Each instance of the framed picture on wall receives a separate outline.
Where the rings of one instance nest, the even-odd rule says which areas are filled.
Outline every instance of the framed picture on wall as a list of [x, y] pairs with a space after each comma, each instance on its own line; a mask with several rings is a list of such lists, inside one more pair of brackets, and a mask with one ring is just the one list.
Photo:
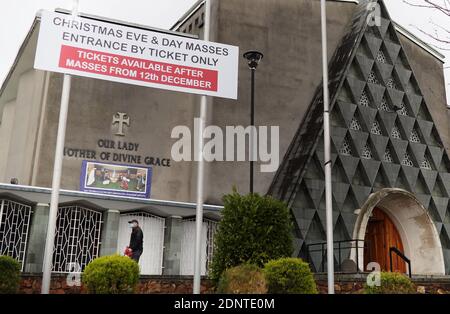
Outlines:
[[80, 191], [103, 194], [126, 196], [130, 197], [149, 198], [151, 189], [152, 169], [151, 167], [144, 167], [128, 165], [115, 164], [84, 160], [82, 163], [80, 181]]

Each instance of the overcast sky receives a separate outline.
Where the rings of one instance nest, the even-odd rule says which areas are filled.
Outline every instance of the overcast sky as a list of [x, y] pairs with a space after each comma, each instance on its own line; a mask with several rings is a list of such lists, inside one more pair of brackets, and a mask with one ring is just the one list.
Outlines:
[[[79, 11], [150, 26], [169, 29], [181, 15], [197, 1], [194, 0], [79, 0]], [[28, 31], [36, 13], [40, 9], [52, 10], [58, 7], [62, 8], [71, 9], [73, 0], [0, 0], [0, 83], [4, 80], [13, 62], [19, 48]], [[443, 46], [418, 30], [419, 29], [435, 34], [436, 27], [432, 24], [438, 24], [445, 28], [450, 30], [450, 18], [433, 10], [410, 7], [401, 0], [385, 0], [392, 18], [424, 41], [433, 45]], [[448, 105], [450, 102], [450, 44], [447, 44], [447, 51], [441, 49], [441, 53], [445, 54], [447, 58], [446, 68]], [[414, 3], [423, 3], [423, 0], [408, 0]], [[442, 30], [439, 36], [446, 36]], [[434, 0], [439, 3], [445, 0]]]

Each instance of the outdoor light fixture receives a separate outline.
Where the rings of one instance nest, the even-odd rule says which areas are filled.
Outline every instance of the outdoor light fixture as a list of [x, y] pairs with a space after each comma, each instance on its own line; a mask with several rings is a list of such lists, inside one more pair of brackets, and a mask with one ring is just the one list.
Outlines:
[[247, 59], [249, 68], [251, 71], [251, 120], [250, 124], [252, 128], [250, 135], [250, 148], [249, 152], [250, 160], [250, 183], [249, 192], [253, 194], [253, 176], [254, 178], [253, 169], [253, 163], [254, 165], [253, 156], [253, 137], [254, 115], [254, 101], [255, 73], [256, 69], [263, 57], [263, 53], [256, 51], [249, 51], [243, 54], [243, 58]]
[[261, 52], [255, 51], [249, 51], [247, 52], [242, 56], [248, 60], [248, 65], [251, 70], [256, 70], [257, 67], [259, 63], [263, 58], [263, 54]]

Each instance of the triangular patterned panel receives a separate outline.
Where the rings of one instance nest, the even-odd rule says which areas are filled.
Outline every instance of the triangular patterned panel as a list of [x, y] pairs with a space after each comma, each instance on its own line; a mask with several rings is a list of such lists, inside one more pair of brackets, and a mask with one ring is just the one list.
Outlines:
[[350, 184], [334, 182], [332, 184], [332, 191], [334, 199], [337, 205], [337, 209], [340, 211], [344, 203], [349, 190]]
[[357, 110], [362, 121], [364, 125], [364, 130], [369, 133], [371, 129], [377, 113], [377, 110], [373, 108], [359, 106], [358, 110]]
[[350, 156], [341, 156], [339, 157], [342, 164], [343, 168], [348, 180], [348, 182], [352, 182], [352, 180], [359, 162], [359, 158], [354, 157]]
[[367, 84], [367, 86], [368, 90], [375, 106], [376, 107], [378, 107], [381, 102], [381, 101], [384, 96], [384, 95], [386, 88], [380, 85], [370, 83], [369, 81]]
[[353, 185], [351, 188], [352, 191], [353, 189], [353, 195], [355, 196], [357, 203], [358, 207], [356, 208], [361, 208], [367, 200], [367, 199], [371, 192], [371, 187], [365, 186], [357, 186]]
[[395, 89], [387, 88], [387, 92], [390, 102], [394, 108], [401, 108], [402, 100], [403, 102], [404, 93]]
[[403, 116], [399, 115], [397, 119], [399, 122], [399, 124], [403, 132], [403, 137], [407, 139], [409, 139], [415, 123], [415, 119], [411, 117], [407, 116]]
[[397, 115], [394, 113], [382, 111], [379, 111], [378, 114], [381, 119], [381, 123], [383, 128], [384, 133], [390, 136], [391, 134], [392, 129], [394, 126]]
[[427, 194], [430, 194], [433, 190], [435, 186], [437, 177], [437, 173], [436, 171], [432, 171], [421, 169], [420, 171], [420, 175], [418, 176], [422, 177], [426, 185], [427, 189]]
[[446, 216], [449, 199], [445, 197], [442, 197], [432, 196], [432, 201], [434, 204], [439, 214], [440, 219], [440, 223], [444, 221]]
[[405, 166], [402, 166], [401, 171], [404, 175], [410, 188], [409, 187], [409, 191], [413, 191], [418, 177], [418, 174], [420, 170], [417, 168]]
[[375, 59], [382, 44], [382, 40], [371, 34], [366, 33], [364, 36], [364, 38], [370, 51], [372, 55], [373, 59]]
[[374, 160], [362, 159], [361, 162], [361, 164], [365, 171], [365, 173], [367, 176], [372, 186], [374, 183], [379, 170], [381, 163], [380, 161]]
[[[355, 210], [363, 204], [372, 190], [393, 187], [402, 188], [410, 192], [418, 191], [417, 198], [427, 208], [431, 206], [437, 211], [440, 220], [447, 220], [450, 229], [449, 204], [444, 208], [443, 204], [450, 194], [450, 162], [413, 72], [383, 2], [379, 0], [382, 10], [382, 25], [378, 27], [367, 27], [367, 2], [363, 1], [357, 6], [347, 34], [331, 59], [329, 68], [330, 84], [330, 109], [339, 113], [337, 121], [331, 129], [333, 166], [333, 225], [339, 218], [339, 234], [343, 234], [342, 220], [348, 235], [352, 236], [356, 218]], [[314, 173], [318, 173], [317, 164], [323, 165], [323, 140], [322, 117], [323, 113], [322, 90], [319, 86], [300, 127], [295, 136], [270, 189], [270, 194], [292, 204], [296, 191], [304, 189], [299, 185], [305, 177], [314, 178]], [[322, 191], [320, 203], [317, 208], [317, 195], [314, 202], [317, 210], [305, 235], [306, 243], [325, 241], [325, 224], [324, 194]], [[301, 218], [301, 214], [296, 214], [297, 222], [304, 230], [308, 224], [308, 219]], [[391, 135], [398, 116], [397, 122], [401, 139], [395, 139]], [[306, 181], [308, 194], [314, 194], [310, 181]], [[342, 150], [344, 139], [349, 143], [349, 151]], [[441, 234], [447, 232], [444, 222]], [[308, 165], [316, 170], [307, 172]], [[355, 130], [348, 131], [351, 124]], [[450, 253], [446, 263], [450, 263]], [[435, 198], [431, 202], [431, 193]]]
[[325, 185], [324, 181], [320, 180], [315, 180], [305, 179], [303, 180], [311, 198], [314, 203], [316, 209], [319, 205], [323, 194], [324, 192]]
[[349, 77], [347, 77], [347, 82], [350, 88], [352, 95], [355, 100], [359, 100], [366, 85], [366, 82], [355, 78]]
[[366, 58], [360, 55], [357, 55], [356, 58], [356, 65], [357, 65], [364, 76], [364, 79], [367, 80], [372, 70], [372, 69], [374, 62], [375, 61]]

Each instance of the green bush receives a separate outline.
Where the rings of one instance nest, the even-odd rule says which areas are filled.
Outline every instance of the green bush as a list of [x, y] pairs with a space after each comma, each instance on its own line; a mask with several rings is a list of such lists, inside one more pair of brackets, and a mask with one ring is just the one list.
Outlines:
[[394, 272], [381, 272], [381, 286], [369, 286], [366, 284], [364, 288], [364, 293], [369, 294], [411, 294], [416, 293], [416, 289], [414, 284], [408, 277], [403, 274]]
[[267, 292], [266, 281], [262, 270], [258, 266], [250, 264], [244, 264], [226, 270], [220, 279], [217, 291], [218, 293], [233, 294], [263, 294]]
[[291, 256], [293, 248], [292, 245], [292, 223], [289, 209], [284, 203], [269, 196], [261, 196], [257, 194], [241, 195], [234, 190], [231, 194], [225, 195], [223, 199], [224, 203], [224, 208], [222, 212], [222, 218], [218, 226], [218, 230], [215, 236], [215, 249], [210, 274], [211, 278], [217, 282], [224, 270], [239, 265], [246, 263], [254, 264], [261, 267], [268, 261], [274, 259]]
[[277, 260], [272, 260], [265, 264], [264, 271], [268, 287], [268, 292], [276, 294], [317, 294], [317, 287], [312, 273], [308, 264], [300, 259], [298, 258], [282, 258]]
[[17, 293], [20, 285], [20, 273], [21, 267], [19, 262], [13, 258], [8, 256], [0, 256], [0, 294], [12, 294]]
[[121, 256], [115, 255], [99, 257], [90, 262], [83, 271], [82, 280], [89, 293], [104, 294], [121, 294], [132, 293], [134, 292], [139, 279], [139, 266], [135, 261], [125, 256]]

